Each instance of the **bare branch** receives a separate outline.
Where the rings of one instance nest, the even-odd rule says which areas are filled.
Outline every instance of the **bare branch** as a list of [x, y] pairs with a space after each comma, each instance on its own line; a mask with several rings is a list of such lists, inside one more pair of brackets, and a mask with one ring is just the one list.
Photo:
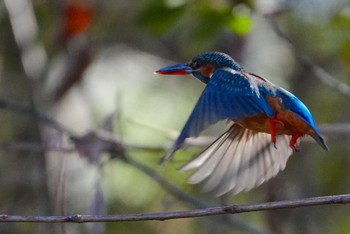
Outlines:
[[150, 213], [108, 215], [78, 215], [80, 214], [69, 216], [27, 216], [5, 215], [7, 214], [0, 215], [0, 222], [24, 222], [47, 223], [76, 223], [99, 222], [115, 222], [138, 221], [158, 220], [162, 221], [172, 219], [201, 217], [228, 214], [234, 214], [258, 211], [276, 210], [279, 209], [294, 208], [332, 204], [345, 204], [350, 203], [350, 194], [346, 194], [344, 195], [340, 195], [317, 197], [282, 201], [268, 202], [252, 204], [247, 204], [227, 206], [192, 210], [188, 210], [168, 212]]
[[[17, 1], [18, 0], [13, 1], [5, 0], [4, 5], [7, 10], [13, 33], [15, 41], [20, 52], [22, 65], [25, 73], [30, 79], [36, 80], [43, 72], [45, 68], [47, 57], [46, 52], [43, 45], [38, 41], [38, 25], [34, 10], [32, 1], [27, 0]], [[27, 23], [24, 30], [23, 26], [23, 22]]]
[[167, 181], [166, 179], [157, 174], [150, 168], [134, 160], [133, 160], [129, 157], [127, 157], [126, 162], [144, 173], [158, 183], [166, 190], [169, 192], [178, 199], [198, 208], [203, 208], [207, 206], [205, 203], [201, 202], [175, 186]]
[[[180, 201], [184, 202], [192, 207], [197, 208], [201, 208], [203, 209], [209, 206], [207, 203], [196, 198], [185, 192], [168, 181], [160, 175], [158, 174], [152, 169], [126, 156], [124, 159], [126, 163], [127, 163], [144, 173], [160, 185], [164, 189]], [[239, 217], [235, 216], [236, 217], [231, 216], [226, 219], [220, 219], [216, 221], [228, 225], [245, 232], [253, 234], [266, 234], [270, 232], [268, 232], [259, 228], [253, 226], [253, 225], [246, 222]]]
[[293, 49], [293, 51], [296, 57], [299, 61], [299, 62], [308, 68], [309, 68], [313, 75], [317, 78], [323, 83], [329, 87], [337, 91], [346, 97], [350, 97], [350, 86], [347, 84], [335, 78], [324, 69], [316, 64], [311, 58], [304, 54], [303, 53], [295, 44], [283, 31], [279, 26], [277, 22], [274, 20], [273, 15], [265, 15], [268, 20], [272, 26], [277, 35], [281, 38], [288, 42]]
[[[53, 151], [66, 152], [68, 153], [76, 150], [75, 148], [69, 147], [56, 146], [34, 142], [0, 142], [0, 149], [4, 150], [13, 151], [23, 151], [38, 152]], [[350, 138], [350, 123], [336, 123], [334, 124], [323, 124], [319, 125], [320, 132], [328, 138], [335, 139], [345, 139]], [[153, 146], [138, 144], [132, 144], [124, 142], [122, 146], [129, 151], [153, 151], [157, 152], [169, 150], [169, 144], [159, 145]], [[199, 137], [186, 142], [185, 146], [205, 146], [209, 144], [217, 138], [214, 137], [205, 136], [203, 137]], [[110, 137], [105, 137], [106, 134], [100, 134], [104, 131], [96, 131], [94, 136], [96, 137], [95, 141], [104, 141], [110, 144], [116, 144], [120, 142], [115, 139], [112, 139], [113, 135], [109, 133]], [[79, 140], [87, 136], [76, 136], [75, 139], [77, 139], [77, 143], [80, 144], [85, 141]], [[1, 107], [1, 98], [0, 101], [0, 109]]]
[[[58, 121], [47, 114], [36, 110], [29, 106], [19, 102], [2, 98], [0, 98], [0, 108], [7, 109], [28, 114], [35, 116], [42, 122], [62, 133], [66, 134], [76, 143], [80, 143], [83, 136], [79, 136], [72, 131], [64, 126]], [[319, 131], [327, 137], [333, 138], [344, 137], [350, 137], [350, 123], [337, 123], [335, 124], [327, 124], [319, 125]], [[123, 143], [124, 148], [131, 150], [163, 151], [168, 149], [169, 145], [152, 146], [144, 145], [137, 145], [133, 144]], [[185, 145], [188, 146], [205, 146], [209, 144], [217, 138], [213, 137], [207, 136], [204, 136], [193, 139], [191, 138], [186, 140]], [[25, 142], [17, 145], [19, 151], [27, 149], [30, 150], [31, 148], [35, 151], [41, 150], [45, 150], [46, 147], [38, 144], [37, 146], [31, 145], [33, 146], [28, 145], [24, 146]], [[140, 123], [134, 122], [136, 124], [141, 125], [144, 127], [159, 131], [171, 138], [178, 135], [173, 130], [170, 134], [163, 132], [166, 130], [155, 129], [155, 127]], [[8, 145], [8, 143], [0, 143], [0, 148], [16, 150], [16, 144]], [[106, 139], [99, 133], [95, 140], [110, 141], [112, 139]], [[47, 148], [47, 150], [54, 150], [56, 151], [61, 149], [53, 149]], [[119, 144], [121, 142], [115, 141]], [[34, 142], [29, 144], [35, 144]], [[66, 151], [63, 148], [62, 151]]]
[[326, 136], [328, 138], [332, 138], [343, 139], [350, 138], [350, 123], [336, 123], [334, 124], [323, 124], [319, 126], [319, 128], [320, 132]]
[[0, 142], [0, 148], [1, 150], [5, 150], [13, 152], [42, 152], [55, 151], [65, 153], [70, 153], [76, 151], [76, 149], [72, 147], [69, 147], [55, 146], [43, 143], [33, 142]]
[[20, 112], [32, 115], [36, 117], [42, 122], [49, 125], [57, 130], [66, 134], [73, 139], [77, 139], [77, 135], [75, 133], [64, 126], [55, 119], [51, 117], [45, 113], [35, 110], [36, 109], [32, 107], [19, 102], [2, 98], [0, 98], [0, 108], [7, 109], [14, 111]]

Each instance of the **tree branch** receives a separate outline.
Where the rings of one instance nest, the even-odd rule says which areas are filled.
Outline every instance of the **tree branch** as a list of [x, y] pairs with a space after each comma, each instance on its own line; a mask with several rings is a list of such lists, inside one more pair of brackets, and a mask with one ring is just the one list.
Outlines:
[[270, 23], [276, 34], [282, 39], [289, 43], [298, 61], [305, 66], [310, 69], [310, 70], [315, 77], [319, 79], [322, 83], [335, 90], [346, 97], [350, 97], [350, 86], [344, 82], [341, 81], [335, 78], [324, 69], [318, 65], [309, 57], [303, 53], [301, 49], [297, 48], [295, 44], [280, 27], [273, 17], [273, 14], [264, 14]]
[[53, 152], [53, 151], [65, 153], [69, 153], [76, 152], [76, 149], [72, 147], [68, 147], [58, 146], [42, 143], [36, 142], [15, 142], [11, 141], [13, 142], [0, 142], [0, 148], [1, 150], [5, 150], [13, 152], [41, 152], [39, 153], [46, 152]]
[[45, 113], [35, 110], [32, 106], [26, 105], [20, 102], [15, 101], [3, 98], [0, 98], [0, 108], [5, 109], [7, 109], [18, 112], [23, 113], [29, 114], [35, 116], [40, 121], [50, 126], [55, 129], [68, 135], [71, 139], [75, 140], [78, 136], [75, 133], [64, 126], [59, 122]]
[[[125, 157], [125, 162], [139, 170], [144, 173], [159, 184], [163, 188], [180, 201], [184, 202], [193, 207], [197, 209], [204, 209], [210, 205], [196, 198], [180, 189], [155, 172], [155, 171], [140, 163], [131, 159], [130, 157]], [[258, 228], [248, 223], [239, 217], [237, 216], [230, 216], [225, 219], [219, 219], [218, 222], [228, 225], [242, 231], [253, 234], [267, 234], [271, 232]]]
[[160, 220], [161, 221], [172, 219], [201, 217], [228, 214], [234, 214], [258, 211], [276, 210], [279, 209], [294, 208], [332, 204], [345, 204], [350, 203], [350, 194], [343, 195], [340, 195], [317, 197], [282, 201], [268, 202], [252, 204], [247, 204], [227, 206], [192, 210], [176, 211], [170, 212], [129, 214], [107, 215], [85, 215], [57, 216], [27, 216], [5, 215], [7, 214], [0, 215], [0, 222], [23, 222], [46, 223], [75, 223], [98, 222], [115, 222], [138, 221]]

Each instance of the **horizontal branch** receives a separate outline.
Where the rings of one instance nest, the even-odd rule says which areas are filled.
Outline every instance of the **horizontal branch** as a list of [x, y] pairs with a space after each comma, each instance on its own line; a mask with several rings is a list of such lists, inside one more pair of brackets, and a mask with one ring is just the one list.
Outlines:
[[101, 215], [78, 215], [80, 214], [69, 216], [25, 216], [5, 215], [7, 214], [0, 215], [0, 222], [24, 222], [47, 223], [62, 223], [66, 222], [71, 223], [100, 222], [114, 222], [137, 221], [158, 220], [162, 221], [172, 219], [189, 218], [220, 215], [227, 214], [234, 214], [257, 211], [262, 211], [292, 208], [304, 207], [331, 204], [345, 204], [350, 203], [350, 194], [346, 194], [344, 195], [340, 195], [317, 197], [282, 201], [268, 202], [252, 204], [247, 204], [227, 206], [192, 210], [167, 212], [136, 214]]
[[29, 105], [9, 99], [4, 98], [0, 96], [0, 109], [7, 109], [21, 113], [29, 114], [30, 115], [34, 116], [43, 123], [47, 124], [48, 125], [57, 130], [66, 134], [72, 139], [76, 139], [77, 135], [58, 121], [52, 117], [45, 113], [37, 110], [33, 107]]
[[[24, 151], [37, 152], [54, 151], [65, 152], [69, 153], [75, 150], [74, 148], [58, 146], [54, 146], [43, 143], [37, 142], [0, 142], [0, 149], [3, 150], [16, 151], [20, 152]], [[350, 138], [350, 123], [336, 123], [332, 124], [320, 124], [318, 128], [322, 134], [328, 139], [346, 139]], [[132, 144], [124, 142], [123, 141], [122, 146], [129, 151], [138, 151], [142, 150], [149, 151], [165, 151], [169, 149], [170, 144], [157, 145], [153, 146], [138, 144]], [[204, 136], [199, 136], [201, 137], [195, 138], [186, 139], [185, 144], [186, 147], [193, 146], [206, 146], [214, 141], [218, 137]], [[113, 141], [116, 143], [121, 143], [111, 137], [107, 139], [103, 134], [96, 134], [96, 141], [100, 140], [104, 140]], [[77, 142], [78, 140], [85, 136], [75, 136], [74, 138]], [[304, 141], [308, 141], [313, 142], [312, 138], [305, 138]], [[1, 98], [0, 100], [0, 109], [1, 107]], [[103, 132], [102, 130], [97, 132]]]
[[[199, 209], [203, 209], [210, 206], [207, 203], [185, 192], [174, 185], [157, 173], [152, 169], [136, 161], [129, 157], [125, 157], [125, 162], [139, 170], [156, 182], [164, 189], [167, 191], [180, 201], [186, 203], [194, 208]], [[270, 233], [262, 229], [255, 227], [251, 224], [244, 221], [241, 217], [235, 216], [230, 216], [229, 218], [219, 219], [215, 219], [221, 224], [229, 225], [229, 226], [241, 231], [245, 233], [256, 234], [263, 234]]]
[[37, 142], [16, 142], [13, 141], [9, 142], [0, 142], [0, 148], [1, 150], [5, 150], [13, 152], [50, 152], [54, 151], [56, 152], [69, 153], [76, 152], [76, 149], [73, 147], [61, 146], [51, 145], [43, 143]]

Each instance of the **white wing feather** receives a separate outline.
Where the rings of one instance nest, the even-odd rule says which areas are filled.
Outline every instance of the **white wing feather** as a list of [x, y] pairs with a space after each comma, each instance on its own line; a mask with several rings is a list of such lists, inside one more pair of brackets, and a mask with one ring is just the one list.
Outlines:
[[229, 130], [222, 135], [198, 156], [180, 168], [181, 171], [196, 170], [189, 180], [191, 184], [203, 183], [203, 191], [214, 191], [218, 197], [230, 191], [234, 194], [236, 194], [242, 191], [246, 191], [258, 186], [275, 176], [279, 171], [284, 170], [288, 159], [293, 152], [289, 145], [290, 136], [284, 135], [277, 135], [276, 149], [271, 141], [271, 135], [266, 133], [257, 132], [243, 128], [235, 123]]

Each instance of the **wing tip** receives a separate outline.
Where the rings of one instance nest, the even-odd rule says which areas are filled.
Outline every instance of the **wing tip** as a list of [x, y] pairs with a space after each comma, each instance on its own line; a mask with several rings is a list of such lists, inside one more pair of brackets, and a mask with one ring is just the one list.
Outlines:
[[174, 154], [180, 147], [176, 145], [174, 145], [167, 153], [166, 155], [161, 158], [158, 162], [158, 165], [163, 165], [167, 162], [172, 158]]

